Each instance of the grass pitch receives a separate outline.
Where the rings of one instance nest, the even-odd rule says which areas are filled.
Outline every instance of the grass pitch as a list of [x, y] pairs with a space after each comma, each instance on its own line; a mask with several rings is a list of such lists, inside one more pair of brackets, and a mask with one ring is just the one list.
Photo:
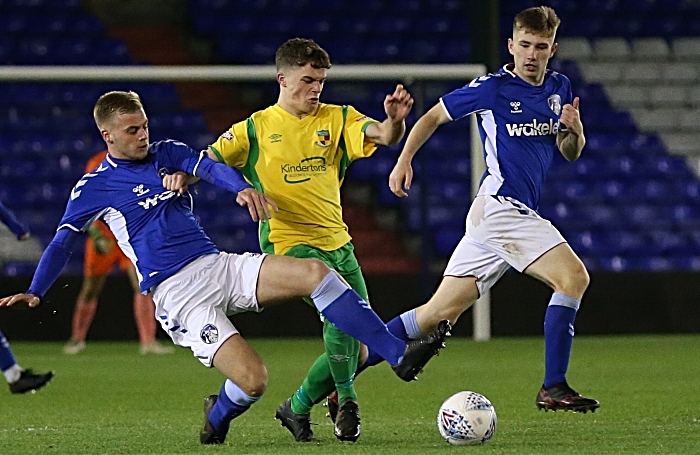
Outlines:
[[[601, 408], [594, 414], [537, 411], [533, 401], [542, 379], [544, 342], [540, 338], [498, 339], [482, 344], [465, 339], [450, 339], [444, 352], [433, 360], [417, 382], [405, 384], [396, 378], [386, 364], [370, 369], [357, 379], [364, 430], [357, 444], [337, 442], [330, 422], [324, 415], [326, 409], [318, 405], [312, 415], [317, 443], [299, 444], [273, 417], [276, 407], [296, 389], [322, 347], [321, 340], [259, 339], [251, 341], [268, 365], [270, 379], [267, 396], [234, 423], [224, 446], [201, 446], [198, 441], [204, 397], [218, 391], [223, 377], [215, 370], [207, 370], [184, 349], [171, 356], [139, 356], [136, 343], [94, 343], [78, 356], [64, 356], [58, 343], [12, 343], [21, 365], [55, 370], [57, 376], [49, 387], [34, 394], [12, 396], [7, 389], [0, 390], [0, 455], [21, 454], [399, 454], [497, 453], [502, 454], [700, 454], [700, 394], [696, 393], [700, 376], [700, 336], [576, 337], [569, 376], [571, 386], [601, 401]], [[494, 438], [482, 447], [450, 447], [439, 436], [435, 422], [437, 410], [444, 399], [460, 390], [476, 390], [493, 401], [500, 421]]]

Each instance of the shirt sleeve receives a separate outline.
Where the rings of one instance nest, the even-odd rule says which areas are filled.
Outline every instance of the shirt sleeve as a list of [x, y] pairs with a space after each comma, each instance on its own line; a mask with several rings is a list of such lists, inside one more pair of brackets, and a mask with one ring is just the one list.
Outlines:
[[249, 133], [252, 129], [252, 134], [255, 135], [254, 124], [251, 118], [235, 124], [225, 132], [212, 144], [209, 147], [221, 162], [233, 167], [241, 168], [245, 166], [248, 159], [250, 148], [250, 142]]
[[159, 143], [158, 158], [159, 162], [167, 166], [194, 176], [196, 171], [202, 160], [206, 155], [205, 153], [196, 151], [187, 144], [174, 140], [169, 139]]
[[360, 113], [353, 106], [344, 106], [344, 124], [343, 137], [345, 142], [347, 154], [350, 161], [371, 156], [377, 150], [377, 145], [371, 142], [365, 141], [365, 132], [368, 126], [373, 123], [378, 123], [378, 121]]
[[468, 84], [441, 97], [440, 101], [446, 113], [451, 120], [458, 120], [470, 114], [484, 110], [489, 109], [489, 101], [491, 97], [491, 92], [490, 88], [492, 85], [492, 76], [487, 75], [475, 79]]
[[102, 216], [109, 208], [106, 203], [107, 199], [107, 195], [101, 190], [102, 185], [100, 181], [95, 179], [91, 178], [91, 174], [86, 174], [74, 187], [71, 191], [66, 209], [57, 230], [66, 228], [76, 232], [84, 233], [88, 231], [91, 224]]

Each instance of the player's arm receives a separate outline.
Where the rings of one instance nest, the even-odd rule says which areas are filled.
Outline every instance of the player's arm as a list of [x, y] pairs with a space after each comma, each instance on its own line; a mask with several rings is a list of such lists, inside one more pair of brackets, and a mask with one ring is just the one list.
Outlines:
[[30, 233], [28, 227], [20, 221], [16, 217], [9, 209], [0, 202], [0, 221], [8, 227], [16, 236], [18, 240], [25, 240], [30, 237]]
[[399, 197], [407, 197], [408, 195], [405, 191], [409, 190], [413, 176], [413, 172], [411, 164], [413, 158], [418, 151], [432, 135], [440, 125], [444, 124], [451, 121], [441, 102], [434, 106], [418, 120], [411, 130], [401, 153], [394, 168], [391, 173], [389, 179], [389, 185], [392, 192]]
[[277, 213], [278, 208], [275, 202], [265, 194], [258, 191], [246, 181], [239, 170], [209, 158], [206, 153], [202, 152], [199, 162], [192, 171], [193, 175], [219, 187], [237, 194], [236, 201], [239, 205], [248, 207], [251, 217], [255, 221], [262, 221], [271, 218], [270, 206]]
[[44, 252], [40, 260], [30, 286], [27, 292], [18, 294], [0, 299], [0, 307], [11, 306], [19, 302], [23, 302], [27, 303], [29, 307], [35, 307], [39, 304], [41, 299], [58, 277], [70, 258], [74, 249], [81, 237], [80, 233], [67, 228], [63, 228], [58, 230], [56, 234]]
[[384, 101], [384, 107], [387, 117], [383, 122], [370, 124], [365, 131], [365, 139], [370, 142], [380, 145], [392, 145], [397, 143], [402, 139], [406, 129], [405, 120], [411, 110], [414, 100], [402, 84], [398, 84], [393, 94], [387, 95]]
[[586, 142], [579, 111], [579, 97], [575, 97], [572, 104], [567, 104], [562, 107], [562, 114], [559, 121], [567, 128], [563, 131], [561, 128], [557, 135], [557, 146], [564, 157], [569, 161], [574, 161], [579, 158]]

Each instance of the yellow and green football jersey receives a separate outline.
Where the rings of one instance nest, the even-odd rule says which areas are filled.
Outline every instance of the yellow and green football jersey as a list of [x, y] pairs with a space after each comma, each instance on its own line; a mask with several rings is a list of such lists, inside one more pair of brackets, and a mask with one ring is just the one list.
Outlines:
[[265, 193], [277, 203], [279, 210], [269, 222], [260, 225], [260, 243], [263, 251], [282, 255], [296, 245], [305, 244], [327, 251], [335, 250], [352, 240], [343, 219], [340, 201], [340, 189], [347, 167], [352, 161], [373, 155], [377, 145], [365, 141], [365, 131], [368, 125], [376, 121], [360, 113], [351, 106], [320, 104], [315, 114], [300, 119], [276, 105], [255, 113], [245, 120], [235, 124], [209, 147], [222, 162], [240, 169], [257, 190]]

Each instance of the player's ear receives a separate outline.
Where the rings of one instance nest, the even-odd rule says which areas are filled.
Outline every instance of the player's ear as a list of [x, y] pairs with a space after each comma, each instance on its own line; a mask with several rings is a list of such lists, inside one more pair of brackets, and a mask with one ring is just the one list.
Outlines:
[[286, 81], [284, 73], [281, 73], [281, 72], [277, 74], [277, 80], [280, 86], [285, 87], [286, 87]]
[[100, 130], [101, 135], [104, 141], [109, 144], [113, 143], [110, 133], [107, 130], [103, 129], [104, 130]]
[[507, 44], [510, 55], [514, 55], [513, 44], [514, 46], [513, 40], [512, 38], [508, 38], [508, 42]]
[[550, 54], [550, 58], [554, 56], [558, 48], [558, 43], [554, 42], [552, 45], [551, 53]]

